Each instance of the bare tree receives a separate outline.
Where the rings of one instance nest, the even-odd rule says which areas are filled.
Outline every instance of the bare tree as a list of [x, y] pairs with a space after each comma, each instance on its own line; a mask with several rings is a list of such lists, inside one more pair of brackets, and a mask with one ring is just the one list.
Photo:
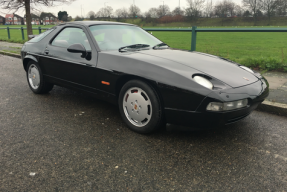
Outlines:
[[97, 17], [111, 17], [113, 12], [113, 8], [111, 6], [108, 6], [101, 8], [96, 14]]
[[88, 18], [90, 18], [90, 20], [94, 20], [95, 18], [95, 12], [93, 11], [89, 11], [87, 15]]
[[277, 15], [282, 16], [287, 16], [287, 0], [279, 0], [281, 1], [280, 5], [277, 9], [276, 11]]
[[107, 6], [104, 10], [105, 16], [107, 17], [111, 17], [113, 12], [113, 8], [111, 6]]
[[1, 0], [0, 2], [0, 6], [2, 9], [6, 9], [15, 13], [19, 10], [24, 9], [25, 9], [26, 21], [27, 31], [27, 35], [28, 39], [30, 34], [31, 35], [33, 34], [32, 27], [32, 23], [31, 25], [32, 20], [31, 15], [31, 10], [35, 10], [36, 8], [36, 6], [48, 6], [46, 7], [54, 6], [65, 3], [69, 3], [74, 1], [76, 0]]
[[251, 15], [250, 11], [246, 10], [247, 11], [244, 11], [242, 16], [245, 17], [250, 17]]
[[239, 16], [243, 16], [243, 13], [244, 11], [240, 5], [235, 5], [234, 12], [235, 15]]
[[227, 11], [226, 7], [225, 7], [223, 2], [217, 2], [217, 3], [214, 8], [214, 11], [215, 15], [216, 15], [220, 17], [224, 17], [227, 13]]
[[219, 16], [220, 17], [222, 17], [233, 16], [235, 11], [236, 5], [235, 3], [229, 0], [222, 0], [224, 1], [217, 2], [217, 3], [214, 8], [214, 10], [215, 14]]
[[104, 17], [104, 13], [103, 9], [105, 8], [103, 8], [99, 9], [99, 11], [94, 15], [97, 17]]
[[160, 5], [157, 10], [157, 14], [159, 18], [160, 17], [170, 14], [170, 9], [168, 5]]
[[267, 17], [268, 15], [268, 23], [270, 26], [270, 19], [273, 13], [274, 15], [275, 13], [275, 11], [280, 7], [283, 2], [284, 1], [278, 0], [262, 0], [262, 8], [264, 12], [265, 10]]
[[75, 21], [82, 21], [83, 19], [79, 16], [78, 15], [75, 17]]
[[72, 21], [72, 17], [70, 15], [67, 19], [67, 21], [71, 22]]
[[212, 11], [213, 11], [213, 7], [212, 0], [210, 0], [210, 2], [208, 2], [207, 0], [205, 9], [206, 15], [207, 17], [211, 17]]
[[183, 16], [185, 13], [183, 9], [180, 9], [180, 7], [176, 7], [172, 12], [173, 17], [174, 16], [179, 15]]
[[200, 13], [204, 6], [205, 0], [187, 0], [188, 5], [188, 9], [187, 7], [186, 12], [187, 16], [188, 16], [194, 19], [197, 19], [200, 14]]
[[257, 15], [256, 13], [258, 9], [259, 11], [262, 7], [262, 0], [242, 0], [242, 2], [243, 6], [251, 10], [253, 14], [254, 24], [255, 26], [256, 24], [256, 19]]
[[151, 8], [148, 10], [149, 11], [145, 13], [145, 17], [146, 17], [149, 18], [147, 17], [152, 18], [158, 18], [157, 8]]
[[139, 16], [141, 12], [140, 8], [135, 5], [131, 5], [129, 9], [130, 16], [134, 18]]
[[127, 9], [125, 8], [120, 8], [122, 9], [118, 9], [115, 11], [115, 15], [119, 18], [127, 18], [129, 14]]
[[114, 14], [115, 16], [116, 17], [121, 18], [122, 16], [121, 17], [122, 13], [122, 9], [117, 9]]
[[228, 3], [228, 8], [230, 16], [233, 16], [234, 14], [234, 12], [236, 5], [233, 1], [229, 0], [227, 1]]

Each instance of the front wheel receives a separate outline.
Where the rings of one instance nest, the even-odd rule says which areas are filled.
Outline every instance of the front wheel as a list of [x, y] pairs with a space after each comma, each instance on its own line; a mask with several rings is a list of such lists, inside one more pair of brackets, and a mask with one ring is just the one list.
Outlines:
[[139, 133], [150, 133], [156, 131], [160, 127], [162, 120], [162, 113], [160, 100], [158, 95], [156, 91], [150, 86], [146, 83], [142, 81], [138, 80], [131, 80], [125, 84], [122, 88], [120, 92], [119, 101], [119, 107], [121, 115], [123, 119], [130, 129]]
[[47, 93], [52, 90], [53, 86], [53, 84], [49, 83], [44, 80], [42, 72], [38, 64], [39, 63], [33, 62], [35, 61], [31, 61], [28, 63], [27, 70], [27, 80], [30, 88], [34, 93], [39, 94]]

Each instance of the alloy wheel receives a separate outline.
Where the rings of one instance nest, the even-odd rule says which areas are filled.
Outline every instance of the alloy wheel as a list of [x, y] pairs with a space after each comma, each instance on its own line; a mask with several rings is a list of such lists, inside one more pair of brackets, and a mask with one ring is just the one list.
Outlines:
[[28, 77], [30, 86], [34, 89], [38, 89], [40, 85], [40, 74], [38, 69], [36, 65], [32, 64], [31, 64], [28, 70]]
[[124, 95], [123, 100], [123, 107], [124, 113], [129, 122], [138, 127], [142, 127], [148, 124], [151, 119], [152, 115], [152, 105], [150, 99], [145, 91], [140, 88], [136, 87], [135, 87], [128, 89]]

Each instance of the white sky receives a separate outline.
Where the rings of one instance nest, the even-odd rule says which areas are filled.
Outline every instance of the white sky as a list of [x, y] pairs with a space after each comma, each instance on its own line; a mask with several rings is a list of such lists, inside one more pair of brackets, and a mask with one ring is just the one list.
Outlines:
[[[89, 11], [94, 11], [95, 13], [101, 8], [105, 6], [111, 6], [115, 12], [116, 8], [117, 9], [125, 7], [127, 8], [131, 6], [133, 4], [133, 0], [77, 0], [76, 1], [72, 3], [67, 5], [68, 4], [61, 5], [54, 7], [38, 7], [39, 11], [51, 12], [55, 14], [57, 16], [58, 11], [67, 11], [69, 15], [73, 17], [73, 18], [77, 16], [81, 16], [81, 5], [82, 7], [83, 16], [86, 16]], [[158, 6], [163, 4], [163, 0], [134, 0], [135, 1], [135, 5], [139, 7], [142, 13], [143, 12], [147, 11], [152, 7], [158, 7]], [[171, 10], [179, 6], [179, 1], [180, 1], [181, 7], [181, 8], [186, 7], [187, 7], [187, 3], [186, 0], [169, 0], [164, 0], [164, 4], [168, 5], [169, 6]], [[4, 16], [7, 11], [7, 10], [0, 9], [0, 15]], [[21, 10], [16, 13], [22, 16], [24, 15], [24, 10]], [[235, 3], [240, 4], [242, 0], [233, 0]], [[213, 4], [215, 4], [217, 0], [213, 0]]]

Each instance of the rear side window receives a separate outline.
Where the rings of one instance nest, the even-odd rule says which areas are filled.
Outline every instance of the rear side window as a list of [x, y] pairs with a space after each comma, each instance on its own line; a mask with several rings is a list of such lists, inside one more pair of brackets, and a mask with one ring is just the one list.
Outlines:
[[44, 32], [38, 35], [29, 41], [30, 42], [39, 42], [40, 41], [54, 30], [55, 29], [51, 29], [47, 30]]
[[66, 28], [59, 33], [54, 40], [53, 39], [52, 45], [60, 47], [67, 48], [71, 45], [76, 44], [82, 44], [85, 48], [87, 50], [91, 50], [91, 48], [89, 42], [85, 33], [83, 30], [84, 29], [79, 28], [69, 27], [70, 28]]

